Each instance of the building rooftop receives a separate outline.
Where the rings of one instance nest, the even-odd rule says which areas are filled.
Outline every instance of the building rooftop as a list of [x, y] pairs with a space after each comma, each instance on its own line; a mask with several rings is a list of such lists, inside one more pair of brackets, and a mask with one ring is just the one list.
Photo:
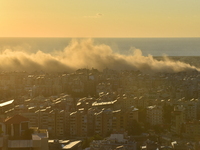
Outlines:
[[77, 140], [79, 141], [75, 141], [71, 142], [63, 147], [62, 149], [70, 149], [77, 145], [77, 144], [81, 143], [81, 140]]
[[13, 103], [14, 100], [10, 100], [2, 103], [0, 103], [0, 107], [2, 107], [10, 104]]
[[5, 119], [5, 124], [18, 124], [25, 121], [29, 121], [29, 119], [24, 117], [20, 115], [15, 115], [15, 116]]
[[107, 105], [111, 105], [117, 102], [117, 100], [113, 100], [115, 101], [103, 102], [95, 102], [91, 105], [94, 106], [98, 106]]

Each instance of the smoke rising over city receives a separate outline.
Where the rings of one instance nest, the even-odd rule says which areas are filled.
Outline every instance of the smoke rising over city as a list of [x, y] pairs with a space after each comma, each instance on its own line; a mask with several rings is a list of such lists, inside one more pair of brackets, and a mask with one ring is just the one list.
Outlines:
[[162, 72], [170, 72], [168, 73], [184, 71], [199, 70], [199, 68], [183, 62], [171, 60], [167, 56], [163, 56], [163, 59], [159, 60], [155, 59], [152, 55], [145, 56], [142, 54], [142, 50], [137, 49], [133, 47], [130, 48], [131, 54], [129, 55], [125, 55], [114, 52], [110, 46], [103, 44], [95, 44], [92, 39], [83, 39], [81, 40], [72, 40], [67, 47], [62, 50], [58, 50], [49, 53], [38, 50], [37, 52], [27, 53], [23, 47], [19, 47], [19, 50], [8, 48], [3, 49], [0, 55], [0, 71], [26, 71], [30, 72], [35, 71], [56, 72], [61, 72], [65, 71], [69, 72], [81, 68], [95, 68], [101, 70], [105, 68], [115, 69], [120, 70], [128, 69], [139, 70], [147, 73]]

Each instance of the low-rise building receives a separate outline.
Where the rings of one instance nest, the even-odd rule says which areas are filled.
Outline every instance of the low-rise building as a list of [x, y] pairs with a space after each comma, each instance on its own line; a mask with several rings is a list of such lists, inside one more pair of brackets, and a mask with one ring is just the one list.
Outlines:
[[106, 150], [113, 149], [111, 150], [122, 149], [123, 147], [123, 150], [136, 150], [137, 148], [137, 143], [133, 140], [131, 140], [124, 136], [124, 134], [111, 134], [110, 137], [107, 138], [103, 140], [93, 140], [90, 145], [90, 150], [100, 150], [104, 149]]
[[22, 150], [20, 149], [27, 150], [31, 149], [36, 150], [48, 150], [48, 131], [44, 129], [33, 128], [29, 128], [29, 122], [28, 118], [26, 118], [20, 115], [17, 115], [13, 116], [4, 120], [1, 124], [4, 130], [0, 139], [0, 149], [7, 150]]

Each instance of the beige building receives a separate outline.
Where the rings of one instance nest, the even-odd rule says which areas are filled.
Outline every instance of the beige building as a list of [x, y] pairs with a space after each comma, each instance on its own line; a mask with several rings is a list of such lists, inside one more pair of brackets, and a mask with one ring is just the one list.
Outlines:
[[111, 132], [112, 130], [112, 110], [110, 109], [102, 109], [100, 112], [96, 113], [95, 114], [95, 123], [94, 130], [96, 134], [101, 134], [99, 135], [105, 136]]
[[185, 116], [186, 120], [192, 120], [197, 119], [197, 104], [198, 104], [196, 100], [193, 99], [191, 100], [185, 103], [187, 104], [183, 105], [185, 106]]
[[185, 122], [185, 108], [181, 105], [177, 105], [176, 107], [175, 105], [174, 111], [172, 113], [172, 121], [171, 130], [173, 133], [180, 134], [181, 132], [182, 127]]
[[66, 112], [64, 110], [58, 111], [60, 110], [51, 110], [49, 113], [49, 118], [48, 120], [49, 124], [48, 128], [50, 136], [51, 137], [57, 138], [61, 138], [65, 137], [66, 129]]
[[194, 120], [196, 121], [190, 121], [184, 124], [185, 131], [186, 135], [190, 136], [191, 137], [195, 137], [200, 138], [200, 121], [198, 120]]
[[113, 133], [118, 132], [122, 133], [126, 131], [125, 130], [127, 127], [127, 118], [128, 120], [127, 116], [128, 118], [127, 114], [120, 110], [115, 110], [117, 111], [113, 111], [112, 122], [112, 127]]
[[163, 110], [161, 106], [159, 106], [153, 105], [155, 106], [151, 106], [147, 107], [147, 111], [146, 113], [147, 117], [146, 115], [147, 119], [147, 123], [148, 122], [152, 125], [159, 125], [163, 123]]
[[69, 117], [69, 121], [70, 125], [69, 126], [70, 132], [70, 136], [73, 137], [86, 137], [88, 134], [88, 116], [86, 112], [85, 113], [84, 109], [80, 110], [79, 110], [75, 112], [72, 112]]
[[134, 120], [137, 121], [138, 121], [138, 109], [132, 106], [131, 108], [127, 109], [120, 110], [116, 110], [112, 112], [112, 131], [115, 132], [124, 132], [128, 129], [130, 121]]

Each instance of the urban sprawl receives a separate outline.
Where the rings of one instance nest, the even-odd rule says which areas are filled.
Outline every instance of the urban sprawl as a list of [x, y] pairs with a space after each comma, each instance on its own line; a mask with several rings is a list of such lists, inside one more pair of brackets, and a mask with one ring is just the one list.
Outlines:
[[95, 69], [88, 69], [84, 68], [71, 73], [45, 73], [41, 71], [37, 71], [32, 73], [24, 72], [0, 72], [0, 150], [57, 150], [62, 149], [79, 150], [83, 149], [92, 150], [171, 150], [200, 150], [200, 73], [197, 71], [170, 73], [164, 73], [162, 72], [149, 74], [133, 70], [123, 70], [119, 71], [106, 68], [102, 72]]

